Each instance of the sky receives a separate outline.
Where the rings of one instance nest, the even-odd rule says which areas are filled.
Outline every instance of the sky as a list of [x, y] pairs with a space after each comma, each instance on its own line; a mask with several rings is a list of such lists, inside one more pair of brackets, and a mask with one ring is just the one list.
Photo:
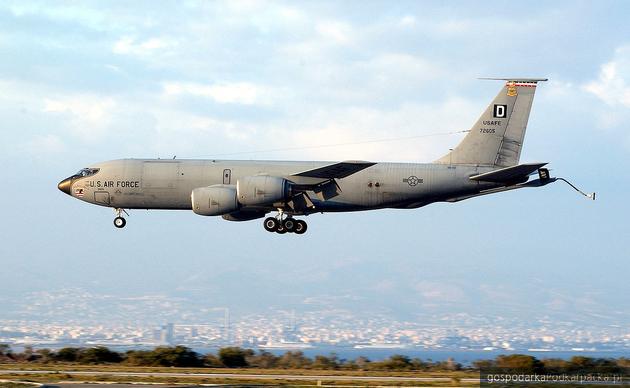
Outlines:
[[[1, 1], [0, 6], [0, 156], [3, 177], [0, 264], [3, 285], [0, 303], [27, 301], [28, 293], [73, 288], [114, 295], [177, 295], [204, 301], [209, 306], [229, 306], [236, 314], [272, 308], [343, 308], [363, 314], [380, 313], [411, 320], [428, 312], [498, 314], [528, 317], [559, 316], [585, 324], [630, 326], [628, 231], [630, 146], [630, 5], [624, 1], [486, 2], [427, 2], [161, 1], [85, 1], [79, 2]], [[597, 191], [598, 201], [588, 201], [562, 183], [413, 210], [393, 210], [308, 216], [309, 232], [304, 236], [265, 233], [260, 222], [235, 223], [182, 211], [132, 211], [125, 230], [112, 227], [113, 211], [74, 200], [56, 189], [58, 182], [81, 168], [100, 161], [122, 158], [203, 158], [285, 160], [348, 160], [429, 162], [443, 156], [463, 135], [446, 133], [468, 129], [503, 85], [478, 77], [549, 77], [537, 90], [521, 161], [548, 161], [553, 175], [568, 178], [586, 191]], [[406, 138], [405, 140], [355, 144], [369, 140]]]

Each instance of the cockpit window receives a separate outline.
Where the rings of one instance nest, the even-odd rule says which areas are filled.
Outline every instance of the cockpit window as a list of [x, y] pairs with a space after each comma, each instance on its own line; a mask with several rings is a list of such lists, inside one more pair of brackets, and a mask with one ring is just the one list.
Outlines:
[[73, 176], [79, 178], [83, 177], [87, 177], [95, 174], [100, 170], [97, 168], [86, 168], [82, 169]]

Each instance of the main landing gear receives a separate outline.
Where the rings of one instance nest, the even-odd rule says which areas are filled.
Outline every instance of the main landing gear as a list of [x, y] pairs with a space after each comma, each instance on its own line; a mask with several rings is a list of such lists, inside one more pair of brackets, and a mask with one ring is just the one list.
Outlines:
[[304, 234], [307, 230], [307, 223], [302, 220], [297, 220], [290, 216], [283, 218], [283, 211], [279, 208], [279, 214], [275, 217], [269, 217], [265, 219], [263, 225], [266, 230], [270, 232], [275, 232], [279, 234], [291, 233], [300, 234]]
[[115, 227], [121, 229], [119, 228], [124, 228], [126, 224], [126, 219], [122, 217], [122, 213], [124, 212], [125, 214], [129, 215], [125, 210], [120, 208], [117, 208], [113, 210], [115, 210], [116, 216], [113, 222]]

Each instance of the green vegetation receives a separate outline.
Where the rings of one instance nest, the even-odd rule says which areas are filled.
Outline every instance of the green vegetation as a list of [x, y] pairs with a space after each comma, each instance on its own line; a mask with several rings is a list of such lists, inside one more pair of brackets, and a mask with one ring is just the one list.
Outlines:
[[229, 347], [220, 349], [218, 354], [220, 362], [225, 366], [229, 368], [242, 367], [249, 366], [246, 358], [254, 356], [254, 352], [251, 350], [245, 350], [241, 348], [237, 347]]
[[[44, 351], [46, 357], [59, 361], [66, 362], [76, 362], [82, 364], [118, 363], [122, 361], [123, 359], [122, 355], [105, 347], [99, 346], [98, 347], [88, 348], [76, 348], [68, 347], [60, 349], [58, 352], [54, 353], [50, 351]], [[31, 361], [36, 360], [41, 356], [43, 359], [44, 355], [39, 353], [35, 353], [28, 356]]]
[[178, 367], [201, 367], [205, 365], [199, 354], [183, 346], [177, 346], [175, 347], [158, 347], [151, 351], [146, 350], [132, 350], [127, 352], [123, 355], [119, 355], [121, 358], [120, 362], [124, 361], [128, 365], [143, 366], [155, 366]]
[[320, 355], [310, 358], [300, 351], [288, 351], [281, 355], [275, 355], [267, 351], [255, 351], [238, 347], [228, 347], [220, 349], [217, 354], [199, 354], [184, 346], [166, 347], [157, 347], [152, 350], [131, 350], [121, 354], [102, 346], [88, 348], [66, 347], [55, 351], [48, 349], [34, 350], [28, 346], [22, 353], [13, 353], [8, 345], [0, 349], [0, 362], [10, 362], [47, 364], [54, 363], [70, 363], [83, 365], [114, 364], [129, 366], [157, 367], [218, 368], [295, 369], [331, 370], [380, 371], [453, 371], [461, 369], [461, 365], [453, 362], [425, 362], [419, 359], [412, 359], [403, 355], [394, 355], [384, 361], [371, 361], [363, 356], [353, 360], [340, 359], [336, 354]]
[[490, 373], [504, 372], [549, 374], [576, 373], [580, 373], [584, 374], [589, 373], [612, 374], [626, 375], [630, 374], [630, 359], [624, 358], [615, 359], [601, 358], [593, 358], [581, 356], [575, 356], [568, 360], [556, 359], [547, 359], [539, 360], [532, 356], [515, 354], [498, 356], [495, 360], [485, 360], [473, 362], [473, 366], [477, 369]]
[[152, 350], [131, 350], [123, 353], [114, 351], [102, 346], [88, 348], [66, 347], [58, 350], [25, 348], [21, 353], [12, 352], [10, 346], [0, 344], [0, 363], [37, 365], [45, 364], [104, 365], [116, 366], [120, 368], [133, 367], [156, 367], [199, 368], [206, 371], [211, 368], [222, 369], [226, 368], [242, 370], [299, 370], [303, 372], [313, 371], [350, 372], [358, 376], [365, 372], [378, 372], [383, 375], [418, 372], [433, 373], [448, 373], [452, 377], [456, 371], [469, 372], [499, 370], [532, 373], [604, 373], [630, 375], [630, 359], [624, 358], [612, 359], [577, 356], [569, 360], [553, 359], [540, 360], [530, 355], [509, 355], [499, 356], [492, 360], [475, 361], [471, 367], [464, 367], [452, 360], [437, 362], [427, 361], [402, 355], [393, 355], [383, 361], [372, 361], [365, 357], [348, 360], [339, 358], [336, 354], [320, 355], [310, 358], [300, 351], [288, 351], [281, 355], [276, 355], [264, 350], [258, 351], [236, 347], [221, 348], [218, 353], [200, 354], [184, 346], [158, 347]]

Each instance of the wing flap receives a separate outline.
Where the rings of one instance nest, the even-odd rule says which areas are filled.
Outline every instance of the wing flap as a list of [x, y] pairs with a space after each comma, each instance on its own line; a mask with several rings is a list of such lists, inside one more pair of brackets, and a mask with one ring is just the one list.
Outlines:
[[512, 183], [521, 179], [525, 178], [548, 163], [527, 163], [500, 169], [477, 175], [469, 177], [470, 180], [499, 183]]
[[294, 176], [310, 177], [324, 179], [337, 179], [344, 178], [372, 166], [377, 164], [373, 162], [359, 161], [345, 161], [341, 162], [318, 168], [294, 174]]

